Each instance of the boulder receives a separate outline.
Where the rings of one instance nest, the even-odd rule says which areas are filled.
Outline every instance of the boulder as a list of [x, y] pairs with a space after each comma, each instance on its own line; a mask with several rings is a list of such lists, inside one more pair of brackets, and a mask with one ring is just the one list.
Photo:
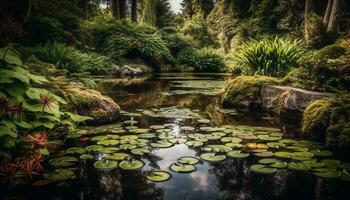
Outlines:
[[302, 114], [307, 106], [313, 101], [317, 99], [329, 98], [335, 95], [332, 93], [324, 93], [311, 91], [287, 86], [270, 85], [266, 85], [262, 87], [261, 92], [261, 102], [262, 108], [266, 110], [275, 112], [278, 114], [285, 114], [292, 117], [291, 112], [294, 115]]
[[66, 99], [69, 103], [69, 109], [74, 110], [80, 115], [89, 116], [93, 118], [93, 123], [101, 123], [109, 121], [115, 119], [119, 116], [120, 108], [110, 97], [103, 95], [99, 92], [95, 90], [90, 89], [83, 87], [69, 85], [64, 87], [61, 92]]
[[123, 79], [130, 78], [138, 78], [143, 77], [149, 74], [150, 72], [150, 71], [146, 66], [140, 65], [135, 65], [131, 66], [127, 65], [122, 66], [124, 67], [115, 67], [114, 74], [116, 76]]

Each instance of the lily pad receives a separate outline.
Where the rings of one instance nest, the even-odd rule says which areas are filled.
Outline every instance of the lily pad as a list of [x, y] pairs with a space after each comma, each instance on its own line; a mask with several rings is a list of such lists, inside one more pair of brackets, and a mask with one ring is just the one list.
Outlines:
[[173, 171], [175, 172], [184, 173], [188, 173], [192, 172], [196, 170], [196, 167], [192, 165], [186, 164], [181, 164], [173, 163], [175, 164], [171, 164], [169, 168]]
[[207, 161], [216, 162], [222, 161], [226, 159], [226, 155], [220, 155], [219, 153], [219, 155], [215, 153], [204, 153], [200, 155], [200, 158]]
[[234, 137], [222, 137], [220, 141], [224, 143], [239, 143], [243, 140], [242, 139]]
[[290, 157], [294, 155], [295, 154], [288, 152], [284, 152], [280, 151], [282, 152], [275, 152], [274, 155], [275, 157], [284, 158], [292, 158]]
[[99, 160], [101, 161], [97, 161], [94, 163], [94, 167], [100, 170], [111, 170], [117, 168], [118, 164], [118, 162], [117, 161], [103, 160]]
[[140, 169], [144, 166], [144, 162], [143, 162], [139, 160], [129, 160], [127, 161], [123, 161], [119, 163], [119, 167], [124, 170], [136, 170]]
[[135, 155], [142, 155], [149, 154], [151, 151], [149, 149], [143, 148], [137, 148], [132, 150], [131, 149], [131, 153]]
[[314, 154], [315, 156], [326, 157], [332, 156], [334, 154], [330, 151], [326, 150], [311, 150], [310, 152]]
[[150, 133], [143, 133], [138, 135], [139, 138], [143, 138], [148, 139], [157, 137], [156, 134]]
[[292, 170], [303, 171], [307, 171], [311, 170], [311, 167], [310, 166], [305, 164], [301, 162], [292, 162], [288, 164], [288, 168]]
[[234, 150], [234, 151], [227, 152], [227, 156], [229, 157], [238, 158], [245, 158], [249, 157], [249, 153], [242, 153], [242, 152], [238, 150]]
[[265, 165], [259, 164], [255, 164], [250, 167], [251, 171], [256, 172], [254, 173], [267, 174], [273, 174], [277, 172], [277, 169], [275, 168], [268, 167]]
[[324, 166], [324, 163], [321, 162], [317, 162], [317, 160], [305, 160], [307, 161], [302, 161], [303, 163], [313, 168], [320, 168]]
[[281, 139], [281, 137], [280, 136], [276, 136], [262, 135], [258, 135], [258, 137], [257, 135], [258, 139], [266, 141], [277, 141]]
[[197, 141], [188, 141], [184, 144], [188, 145], [186, 146], [199, 147], [203, 145], [203, 142]]
[[340, 164], [340, 161], [339, 160], [329, 159], [325, 159], [320, 161], [323, 163], [324, 163], [325, 167], [329, 168], [334, 169], [338, 168]]
[[119, 146], [120, 149], [125, 150], [131, 150], [137, 148], [137, 146], [132, 144], [123, 144]]
[[155, 143], [151, 143], [151, 146], [157, 148], [168, 148], [174, 145], [173, 143], [167, 141], [161, 140], [159, 141], [158, 141]]
[[124, 159], [129, 158], [129, 154], [125, 153], [115, 153], [111, 155], [107, 155], [106, 158], [112, 160], [126, 160]]
[[161, 182], [169, 180], [171, 178], [171, 174], [165, 171], [158, 170], [154, 170], [154, 171], [149, 172], [147, 176], [145, 177], [149, 180], [153, 182]]
[[294, 152], [295, 155], [300, 157], [311, 158], [315, 155], [314, 154], [309, 152]]
[[119, 140], [101, 140], [96, 143], [99, 145], [111, 146], [118, 145], [119, 144]]
[[329, 170], [331, 171], [323, 172], [314, 172], [313, 174], [322, 178], [333, 179], [338, 178], [343, 174], [339, 171], [335, 171]]
[[75, 174], [72, 170], [68, 169], [56, 169], [54, 172], [45, 174], [44, 175], [45, 178], [51, 181], [62, 181], [75, 178]]
[[70, 149], [69, 147], [66, 151], [67, 154], [81, 154], [85, 152], [85, 148], [81, 147], [71, 147]]
[[90, 160], [94, 159], [94, 156], [89, 154], [82, 154], [80, 157], [80, 159], [85, 160]]
[[266, 144], [268, 145], [267, 146], [271, 148], [277, 149], [286, 147], [287, 146], [283, 143], [277, 142], [270, 142]]
[[271, 153], [273, 152], [268, 151], [264, 152], [254, 153], [255, 156], [262, 157], [271, 157], [275, 154]]
[[197, 158], [188, 156], [183, 156], [185, 157], [180, 157], [177, 161], [179, 162], [177, 163], [183, 164], [187, 164], [194, 165], [198, 163], [199, 161]]
[[65, 156], [63, 157], [57, 157], [49, 160], [49, 164], [55, 167], [67, 167], [71, 166], [75, 164], [75, 162], [78, 162], [78, 159], [74, 157], [70, 156]]

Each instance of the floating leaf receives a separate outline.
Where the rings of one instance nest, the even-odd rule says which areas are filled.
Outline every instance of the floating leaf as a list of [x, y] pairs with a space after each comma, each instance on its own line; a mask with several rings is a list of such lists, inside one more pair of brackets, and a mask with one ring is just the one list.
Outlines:
[[135, 155], [140, 155], [149, 154], [151, 151], [149, 149], [143, 148], [137, 148], [132, 150], [131, 149], [131, 153]]
[[185, 144], [188, 146], [199, 147], [203, 145], [203, 142], [197, 141], [187, 141]]
[[249, 153], [242, 153], [241, 151], [235, 150], [233, 151], [231, 151], [227, 153], [228, 158], [229, 157], [238, 158], [245, 158], [249, 157]]
[[324, 166], [324, 163], [321, 162], [317, 162], [317, 160], [305, 160], [307, 161], [302, 161], [303, 163], [313, 168], [320, 168]]
[[266, 152], [254, 153], [255, 156], [262, 157], [271, 157], [275, 154], [271, 153], [273, 152], [267, 151]]
[[100, 161], [96, 161], [94, 164], [94, 166], [96, 169], [103, 170], [111, 170], [117, 168], [118, 164], [118, 162], [117, 161], [101, 160]]
[[277, 136], [262, 135], [258, 135], [258, 137], [257, 135], [258, 139], [266, 141], [277, 141], [281, 139], [281, 137], [279, 136], [275, 137]]
[[169, 168], [173, 171], [175, 172], [184, 173], [188, 173], [192, 172], [196, 170], [196, 167], [192, 165], [185, 164], [181, 164], [173, 163], [175, 164], [171, 164]]
[[188, 156], [183, 156], [185, 157], [180, 157], [177, 161], [179, 162], [177, 163], [183, 164], [187, 164], [194, 165], [198, 163], [199, 161], [197, 158]]
[[106, 158], [112, 160], [126, 160], [124, 159], [129, 158], [129, 154], [125, 153], [115, 153], [111, 155], [107, 155]]
[[78, 162], [78, 159], [74, 157], [70, 156], [65, 156], [63, 157], [57, 157], [49, 160], [49, 164], [55, 167], [68, 167], [72, 165], [74, 165], [75, 162]]
[[277, 149], [286, 147], [287, 146], [283, 143], [277, 142], [271, 142], [267, 143], [267, 145], [268, 147]]
[[136, 170], [140, 169], [144, 166], [144, 162], [143, 162], [139, 160], [130, 160], [128, 161], [124, 161], [120, 162], [119, 167], [124, 170]]
[[161, 182], [169, 180], [171, 178], [171, 174], [165, 171], [158, 170], [154, 170], [154, 171], [149, 172], [149, 174], [145, 177], [149, 180], [153, 182]]
[[69, 169], [56, 169], [54, 172], [45, 174], [44, 175], [45, 178], [51, 181], [62, 181], [75, 178], [75, 175], [73, 171]]
[[343, 174], [339, 171], [335, 171], [329, 170], [331, 171], [323, 172], [314, 172], [313, 174], [322, 178], [333, 179], [338, 178]]
[[277, 169], [265, 166], [266, 165], [257, 164], [255, 164], [250, 167], [251, 171], [256, 172], [254, 173], [267, 174], [272, 174], [276, 173]]
[[276, 152], [275, 151], [274, 156], [281, 158], [292, 158], [290, 157], [294, 155], [294, 154], [289, 152]]
[[222, 161], [226, 159], [226, 156], [224, 155], [219, 155], [215, 153], [204, 153], [200, 155], [200, 158], [207, 161], [217, 162]]
[[292, 170], [304, 171], [308, 171], [312, 169], [311, 168], [310, 166], [300, 162], [292, 162], [288, 164], [288, 168]]
[[335, 169], [339, 167], [340, 163], [340, 162], [339, 160], [329, 159], [320, 160], [322, 161], [320, 162], [324, 163], [325, 167]]
[[150, 133], [142, 133], [144, 134], [139, 134], [138, 137], [140, 138], [144, 138], [148, 139], [157, 137], [156, 134]]
[[157, 141], [156, 143], [151, 143], [151, 146], [157, 148], [168, 148], [174, 145], [173, 144], [173, 143], [162, 140], [159, 140], [161, 141]]
[[89, 154], [82, 154], [80, 157], [80, 159], [85, 160], [90, 160], [94, 159], [94, 156]]
[[324, 157], [328, 157], [333, 155], [333, 153], [327, 150], [311, 150], [310, 152], [314, 154], [316, 156]]
[[315, 155], [309, 152], [294, 152], [294, 155], [301, 157], [311, 158]]

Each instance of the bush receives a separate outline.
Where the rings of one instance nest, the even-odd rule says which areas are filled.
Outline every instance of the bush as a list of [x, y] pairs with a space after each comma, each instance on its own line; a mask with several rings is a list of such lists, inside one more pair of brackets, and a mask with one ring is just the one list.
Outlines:
[[222, 55], [216, 51], [212, 49], [201, 49], [196, 51], [195, 51], [193, 55], [193, 66], [195, 69], [195, 71], [202, 72], [221, 72], [226, 71], [226, 67], [224, 61], [224, 59]]
[[41, 45], [31, 50], [34, 56], [42, 61], [56, 65], [59, 68], [67, 70], [72, 73], [87, 72], [91, 74], [98, 75], [108, 74], [111, 68], [112, 63], [112, 59], [106, 56], [102, 56], [98, 54], [94, 53], [84, 53], [72, 47], [67, 46], [64, 44], [56, 42], [49, 42], [44, 45]]
[[123, 62], [123, 59], [135, 59], [140, 58], [151, 62], [158, 59], [171, 60], [172, 56], [169, 51], [167, 42], [163, 39], [161, 34], [154, 28], [142, 25], [136, 25], [126, 21], [104, 18], [106, 19], [99, 19], [85, 24], [84, 29], [91, 35], [92, 45], [106, 54], [112, 57], [115, 62], [119, 63]]
[[252, 75], [256, 74], [261, 75], [279, 77], [283, 76], [293, 67], [297, 67], [299, 63], [304, 52], [301, 41], [297, 40], [293, 40], [284, 38], [265, 38], [259, 41], [252, 39], [250, 41], [246, 42], [236, 51], [234, 60], [237, 66], [239, 66], [244, 74], [248, 75]]

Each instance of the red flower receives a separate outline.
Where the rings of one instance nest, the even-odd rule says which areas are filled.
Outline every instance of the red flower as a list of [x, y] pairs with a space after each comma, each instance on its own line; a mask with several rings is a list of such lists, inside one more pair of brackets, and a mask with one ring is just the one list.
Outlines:
[[39, 133], [35, 133], [34, 135], [29, 134], [25, 136], [23, 140], [26, 142], [30, 143], [32, 144], [32, 148], [36, 145], [41, 146], [39, 147], [44, 147], [49, 145], [49, 143], [46, 133], [40, 132]]

